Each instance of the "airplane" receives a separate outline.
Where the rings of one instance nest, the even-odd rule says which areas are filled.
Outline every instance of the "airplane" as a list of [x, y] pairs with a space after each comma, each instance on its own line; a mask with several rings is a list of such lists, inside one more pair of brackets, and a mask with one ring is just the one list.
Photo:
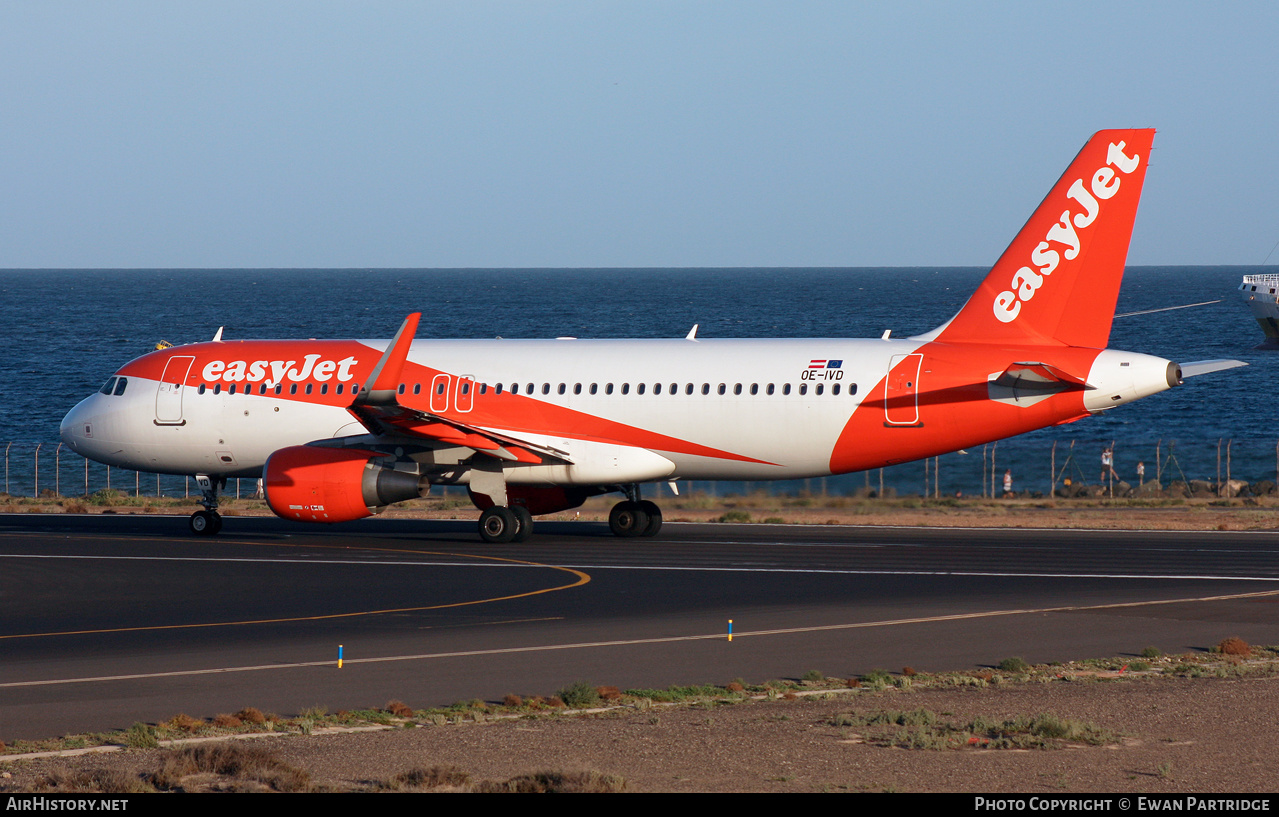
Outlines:
[[660, 507], [641, 496], [641, 485], [680, 480], [780, 480], [850, 473], [938, 455], [1096, 414], [1181, 384], [1184, 378], [1246, 364], [1223, 359], [1179, 365], [1163, 358], [1106, 348], [1153, 138], [1154, 129], [1104, 130], [1091, 137], [960, 311], [936, 330], [908, 338], [704, 339], [693, 328], [684, 339], [415, 340], [420, 313], [409, 314], [392, 340], [224, 340], [159, 349], [123, 365], [98, 391], [72, 408], [61, 424], [61, 437], [78, 455], [138, 471], [195, 476], [202, 492], [201, 509], [189, 518], [192, 533], [211, 536], [222, 528], [217, 495], [230, 477], [262, 477], [267, 504], [281, 518], [333, 524], [370, 516], [397, 502], [425, 496], [432, 485], [464, 485], [479, 511], [479, 534], [487, 542], [524, 541], [533, 532], [533, 517], [575, 508], [595, 494], [621, 493], [608, 521], [617, 537], [654, 536], [663, 525]]

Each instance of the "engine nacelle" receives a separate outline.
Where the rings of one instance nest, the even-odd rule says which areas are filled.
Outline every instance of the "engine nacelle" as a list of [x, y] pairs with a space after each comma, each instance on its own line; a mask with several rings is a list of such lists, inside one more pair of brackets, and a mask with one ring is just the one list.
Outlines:
[[377, 461], [385, 456], [371, 450], [294, 446], [277, 450], [268, 458], [263, 471], [264, 492], [268, 505], [277, 516], [309, 522], [330, 523], [354, 520], [375, 514], [388, 504], [420, 497], [419, 476], [394, 470]]
[[[535, 516], [579, 507], [587, 498], [604, 492], [603, 490], [587, 486], [547, 486], [513, 485], [507, 484], [506, 489], [509, 505], [522, 506]], [[468, 486], [468, 495], [475, 506], [481, 510], [486, 510], [495, 504], [489, 496], [471, 491]]]

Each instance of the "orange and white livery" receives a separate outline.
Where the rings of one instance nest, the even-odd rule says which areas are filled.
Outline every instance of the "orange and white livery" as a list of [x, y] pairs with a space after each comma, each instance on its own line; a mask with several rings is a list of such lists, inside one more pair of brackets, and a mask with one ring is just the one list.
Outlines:
[[135, 470], [198, 476], [206, 509], [193, 515], [190, 527], [199, 534], [218, 531], [217, 492], [229, 477], [263, 477], [268, 503], [280, 517], [328, 523], [366, 517], [395, 502], [425, 495], [432, 484], [464, 484], [480, 510], [480, 535], [492, 542], [528, 537], [533, 516], [575, 507], [592, 494], [622, 492], [609, 520], [617, 535], [653, 535], [661, 528], [661, 509], [640, 497], [643, 483], [693, 479], [776, 480], [846, 473], [927, 457], [1082, 418], [1180, 384], [1183, 377], [1243, 364], [1230, 360], [1179, 365], [1165, 359], [1106, 348], [1154, 133], [1153, 129], [1101, 131], [1090, 139], [959, 313], [936, 331], [904, 339], [697, 339], [645, 340], [414, 340], [420, 314], [410, 314], [393, 340], [221, 340], [163, 349], [129, 362], [64, 418], [63, 441], [85, 457]]

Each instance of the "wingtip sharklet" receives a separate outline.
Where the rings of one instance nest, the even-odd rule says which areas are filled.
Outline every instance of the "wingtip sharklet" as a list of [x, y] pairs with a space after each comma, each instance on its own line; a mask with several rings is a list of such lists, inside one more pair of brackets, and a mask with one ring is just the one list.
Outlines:
[[420, 311], [408, 315], [393, 339], [372, 371], [369, 380], [364, 389], [357, 398], [356, 403], [383, 402], [394, 402], [397, 386], [421, 317]]

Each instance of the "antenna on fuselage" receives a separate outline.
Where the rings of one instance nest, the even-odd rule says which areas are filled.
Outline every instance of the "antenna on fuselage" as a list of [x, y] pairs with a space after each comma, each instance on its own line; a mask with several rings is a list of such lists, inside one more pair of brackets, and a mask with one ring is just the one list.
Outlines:
[[212, 340], [214, 342], [221, 342], [224, 327], [220, 326], [216, 332]]
[[695, 341], [696, 339], [696, 334], [699, 328], [699, 324], [694, 324], [685, 338], [686, 340]]

